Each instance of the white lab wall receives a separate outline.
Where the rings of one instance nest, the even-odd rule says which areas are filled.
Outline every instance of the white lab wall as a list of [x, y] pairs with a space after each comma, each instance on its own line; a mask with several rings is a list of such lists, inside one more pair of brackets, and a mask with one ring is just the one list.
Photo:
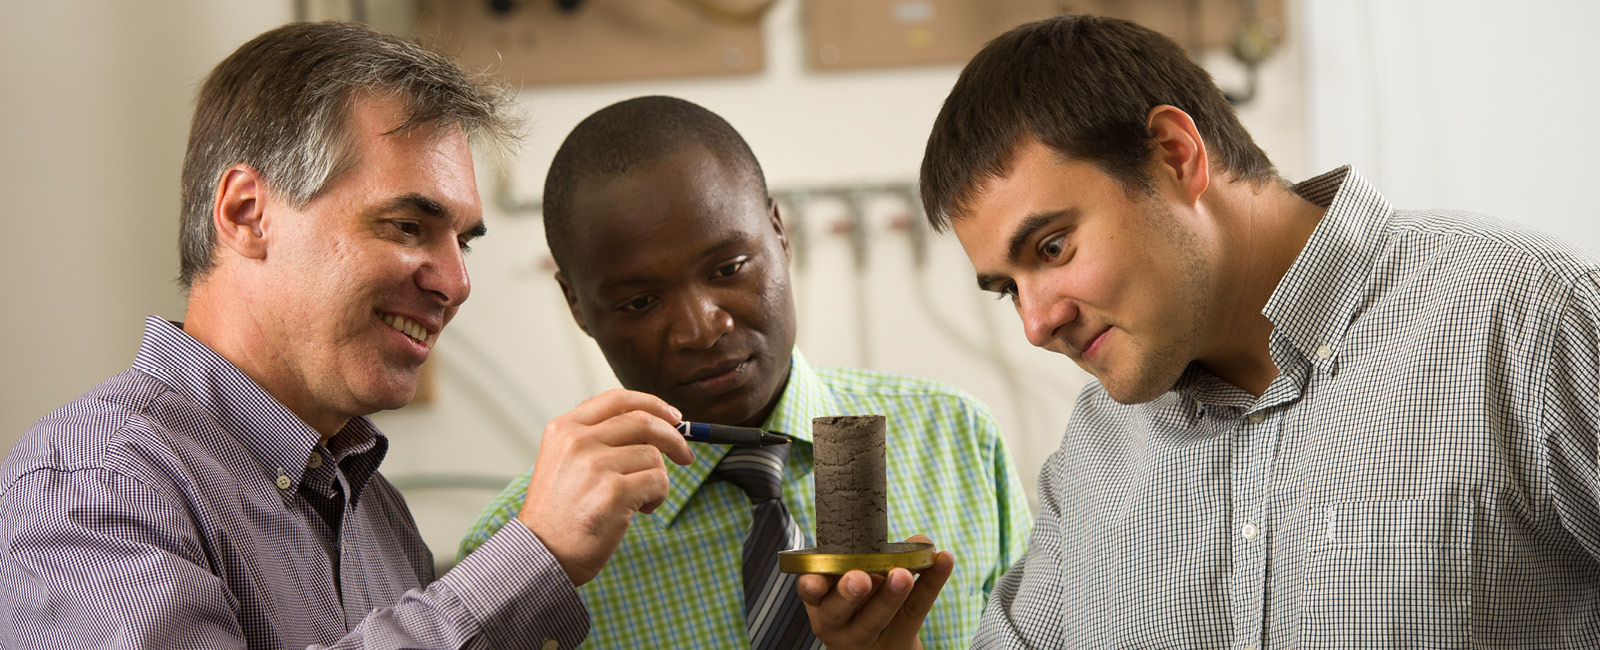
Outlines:
[[[6, 1], [0, 31], [0, 163], [0, 293], [11, 332], [0, 344], [0, 448], [7, 448], [31, 422], [129, 363], [144, 313], [181, 318], [183, 298], [174, 287], [178, 172], [195, 83], [211, 65], [250, 36], [290, 19], [292, 2], [203, 2], [199, 0], [55, 3]], [[1545, 3], [1536, 11], [1476, 0], [1450, 2], [1305, 0], [1290, 5], [1288, 43], [1265, 70], [1257, 100], [1241, 109], [1247, 125], [1287, 177], [1298, 179], [1344, 162], [1354, 162], [1401, 206], [1464, 206], [1516, 218], [1596, 247], [1600, 242], [1580, 195], [1594, 171], [1595, 136], [1579, 110], [1600, 100], [1592, 81], [1578, 73], [1600, 52], [1579, 30], [1598, 16], [1590, 5]], [[497, 208], [495, 169], [479, 166], [491, 234], [472, 253], [473, 298], [442, 339], [433, 362], [437, 393], [431, 403], [375, 417], [395, 441], [384, 471], [404, 487], [427, 538], [441, 559], [452, 557], [458, 536], [496, 487], [531, 464], [544, 422], [615, 382], [595, 347], [569, 321], [547, 267], [538, 216]], [[1084, 376], [1065, 361], [1027, 347], [1009, 306], [972, 290], [971, 269], [951, 238], [931, 239], [926, 266], [913, 266], [904, 205], [876, 196], [865, 209], [866, 266], [858, 271], [849, 238], [834, 231], [849, 215], [839, 203], [789, 206], [789, 223], [797, 232], [796, 288], [801, 312], [800, 344], [813, 363], [863, 365], [941, 379], [963, 386], [993, 406], [1028, 486], [1058, 437]], [[817, 75], [802, 66], [798, 0], [783, 0], [767, 18], [767, 70], [756, 76], [528, 89], [520, 95], [532, 132], [508, 170], [511, 190], [522, 200], [537, 200], [545, 167], [564, 134], [587, 113], [613, 101], [651, 92], [682, 96], [717, 110], [748, 138], [776, 190], [806, 185], [914, 181], [927, 129], [958, 70], [956, 65]], [[1204, 57], [1225, 87], [1243, 83], [1226, 56]]]
[[49, 2], [0, 1], [0, 159], [0, 305], [8, 331], [0, 343], [0, 448], [8, 449], [32, 422], [131, 363], [145, 313], [181, 319], [184, 302], [174, 280], [177, 274], [178, 181], [195, 86], [212, 65], [250, 37], [291, 18], [288, 2], [220, 2], [192, 0]]
[[1600, 250], [1600, 221], [1591, 199], [1599, 169], [1600, 129], [1593, 128], [1592, 112], [1600, 100], [1600, 77], [1591, 70], [1600, 53], [1592, 28], [1600, 22], [1600, 3], [1572, 0], [1509, 3], [1486, 0], [1329, 0], [1304, 3], [1309, 159], [1314, 168], [1353, 163], [1398, 207], [1442, 207], [1466, 209], [1502, 216], [1560, 236], [1591, 250]]

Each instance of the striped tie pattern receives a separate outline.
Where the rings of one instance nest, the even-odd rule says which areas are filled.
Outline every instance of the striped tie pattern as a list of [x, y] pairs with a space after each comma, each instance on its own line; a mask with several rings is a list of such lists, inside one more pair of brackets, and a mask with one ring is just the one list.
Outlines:
[[796, 576], [779, 572], [778, 551], [805, 547], [808, 543], [807, 537], [794, 522], [781, 500], [781, 482], [783, 466], [790, 445], [769, 447], [735, 449], [722, 460], [713, 472], [715, 476], [733, 483], [745, 491], [753, 505], [753, 523], [743, 545], [743, 575], [747, 622], [753, 650], [782, 650], [823, 647], [812, 632], [806, 612], [795, 591]]

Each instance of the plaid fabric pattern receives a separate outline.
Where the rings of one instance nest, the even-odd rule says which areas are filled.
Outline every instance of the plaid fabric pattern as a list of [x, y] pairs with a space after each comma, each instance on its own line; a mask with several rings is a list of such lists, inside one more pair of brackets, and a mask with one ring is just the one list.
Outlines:
[[74, 648], [160, 649], [273, 648], [508, 648], [554, 640], [563, 648], [575, 647], [587, 631], [586, 614], [565, 573], [525, 526], [508, 526], [468, 562], [434, 582], [432, 560], [400, 495], [377, 471], [388, 443], [365, 418], [353, 419], [339, 437], [352, 442], [334, 453], [317, 443], [320, 436], [222, 357], [161, 318], [150, 317], [133, 367], [36, 423], [0, 464], [0, 646], [9, 650]]
[[[957, 556], [957, 566], [923, 628], [921, 638], [928, 648], [966, 647], [973, 635], [986, 598], [1007, 567], [1021, 555], [1029, 519], [1027, 500], [988, 407], [964, 392], [944, 384], [866, 370], [811, 367], [796, 350], [785, 393], [764, 427], [798, 437], [785, 461], [784, 504], [798, 525], [814, 538], [815, 520], [811, 418], [828, 415], [881, 414], [887, 417], [889, 534], [898, 540], [922, 532]], [[651, 515], [637, 515], [617, 552], [598, 576], [579, 590], [594, 620], [587, 648], [748, 648], [741, 578], [742, 539], [753, 521], [748, 498], [732, 483], [709, 479], [713, 469], [729, 449], [696, 444], [697, 461], [684, 468], [668, 462], [672, 486], [665, 502]], [[461, 544], [464, 557], [520, 510], [532, 468], [491, 502]]]
[[1328, 211], [1263, 311], [1273, 324], [1269, 350], [1281, 373], [1258, 399], [1191, 365], [1174, 390], [1148, 404], [1120, 405], [1093, 383], [1081, 394], [1061, 446], [1041, 472], [1039, 512], [1025, 558], [1005, 576], [987, 608], [977, 647], [1389, 648], [1600, 648], [1600, 473], [1596, 461], [1600, 413], [1600, 262], [1546, 237], [1462, 212], [1396, 211], [1357, 173], [1343, 167], [1296, 188]]

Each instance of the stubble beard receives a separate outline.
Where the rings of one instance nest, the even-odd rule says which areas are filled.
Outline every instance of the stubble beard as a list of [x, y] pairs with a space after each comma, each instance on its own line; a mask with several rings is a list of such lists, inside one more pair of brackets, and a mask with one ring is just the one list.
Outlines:
[[1179, 256], [1180, 277], [1172, 298], [1183, 301], [1176, 317], [1187, 319], [1187, 326], [1172, 337], [1155, 340], [1143, 355], [1136, 352], [1136, 362], [1131, 376], [1114, 386], [1102, 379], [1103, 386], [1116, 402], [1129, 405], [1149, 402], [1170, 391], [1193, 360], [1211, 307], [1212, 271], [1200, 253], [1197, 238], [1193, 233], [1178, 226], [1171, 212], [1163, 207], [1153, 207], [1146, 217], [1165, 226], [1161, 229]]

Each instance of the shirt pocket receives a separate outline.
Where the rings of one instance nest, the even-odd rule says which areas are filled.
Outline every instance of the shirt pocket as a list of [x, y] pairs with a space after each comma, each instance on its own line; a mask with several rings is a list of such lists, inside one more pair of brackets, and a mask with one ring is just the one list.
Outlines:
[[1473, 508], [1469, 501], [1445, 499], [1339, 501], [1311, 510], [1304, 569], [1305, 595], [1301, 628], [1303, 647], [1465, 647], [1470, 629], [1470, 536]]

